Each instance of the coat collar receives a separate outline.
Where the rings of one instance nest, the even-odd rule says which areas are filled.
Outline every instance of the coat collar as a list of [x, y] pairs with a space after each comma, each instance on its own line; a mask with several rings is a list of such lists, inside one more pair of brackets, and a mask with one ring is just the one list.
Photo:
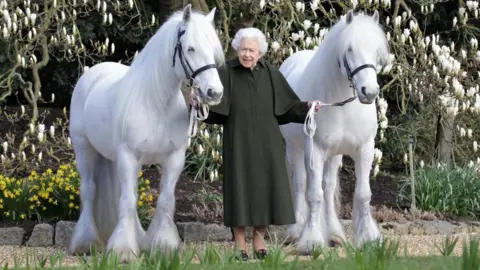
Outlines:
[[[229, 66], [236, 68], [237, 67], [241, 66], [241, 64], [238, 57], [237, 57], [233, 59], [228, 61]], [[262, 56], [257, 62], [257, 66], [265, 67], [266, 64], [264, 59]]]

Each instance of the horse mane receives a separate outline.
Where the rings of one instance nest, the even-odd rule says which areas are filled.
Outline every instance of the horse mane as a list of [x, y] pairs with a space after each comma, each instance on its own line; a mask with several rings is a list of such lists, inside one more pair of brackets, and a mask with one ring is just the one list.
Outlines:
[[342, 32], [338, 39], [337, 52], [337, 57], [342, 57], [344, 52], [348, 49], [348, 46], [353, 46], [364, 48], [374, 48], [380, 58], [380, 62], [386, 62], [389, 57], [388, 41], [387, 41], [385, 33], [380, 24], [374, 21], [372, 17], [361, 13], [354, 15], [352, 23], [347, 25], [346, 22], [345, 15], [341, 20], [344, 27]]
[[[330, 30], [327, 34], [302, 74], [301, 81], [313, 87], [313, 89], [318, 89], [318, 84], [323, 89], [337, 89], [342, 81], [337, 79], [341, 76], [338, 68], [338, 60], [342, 61], [343, 56], [347, 51], [349, 46], [365, 48], [368, 50], [375, 50], [381, 63], [387, 63], [389, 58], [388, 42], [384, 32], [379, 23], [375, 22], [372, 17], [361, 13], [354, 15], [353, 20], [349, 25], [346, 21], [346, 16], [343, 16]], [[328, 90], [323, 93], [328, 98], [330, 90]], [[311, 89], [308, 87], [302, 87], [302, 89]], [[376, 65], [379, 63], [372, 63]]]
[[[173, 57], [179, 30], [183, 25], [183, 11], [176, 11], [160, 27], [134, 59], [126, 73], [111, 90], [116, 92], [115, 96], [116, 102], [112, 117], [115, 124], [112, 134], [114, 140], [123, 137], [125, 126], [129, 119], [138, 119], [142, 116], [157, 122], [150, 127], [150, 131], [157, 130], [159, 125], [169, 125], [172, 119], [169, 114], [179, 112], [167, 107], [172, 106], [171, 101], [180, 91], [181, 81], [177, 80], [175, 68], [182, 65], [177, 57], [173, 67]], [[225, 61], [223, 48], [213, 25], [204, 14], [192, 10], [190, 23], [185, 27], [185, 33], [182, 37], [182, 45], [185, 51], [189, 45], [195, 45], [196, 52], [203, 54], [210, 54], [213, 48], [215, 62], [220, 64]]]

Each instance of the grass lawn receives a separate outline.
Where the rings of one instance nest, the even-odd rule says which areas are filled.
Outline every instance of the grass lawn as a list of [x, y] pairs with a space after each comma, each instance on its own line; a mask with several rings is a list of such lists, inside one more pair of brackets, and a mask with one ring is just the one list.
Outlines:
[[429, 257], [401, 257], [385, 261], [374, 260], [366, 261], [357, 260], [354, 258], [340, 258], [333, 260], [309, 260], [284, 262], [276, 264], [268, 261], [264, 262], [253, 261], [249, 263], [230, 262], [213, 264], [200, 264], [196, 263], [186, 264], [176, 264], [171, 261], [154, 265], [147, 263], [133, 263], [121, 266], [115, 263], [103, 261], [98, 264], [87, 264], [75, 267], [62, 267], [56, 269], [116, 269], [120, 268], [131, 269], [158, 269], [165, 270], [169, 269], [173, 270], [180, 269], [199, 270], [210, 269], [214, 270], [219, 269], [243, 269], [247, 270], [260, 269], [316, 269], [347, 270], [360, 269], [371, 270], [383, 269], [394, 270], [418, 270], [469, 269], [479, 269], [477, 268], [464, 267], [462, 261], [462, 257], [456, 256], [431, 256]]
[[212, 265], [189, 265], [187, 269], [197, 270], [204, 269], [243, 269], [247, 270], [260, 269], [321, 269], [340, 270], [363, 269], [368, 270], [372, 269], [407, 270], [417, 270], [415, 269], [424, 270], [457, 269], [462, 269], [462, 258], [457, 256], [447, 256], [443, 257], [437, 256], [433, 256], [429, 257], [402, 257], [388, 261], [383, 266], [379, 261], [364, 262], [364, 264], [358, 262], [353, 258], [343, 258], [331, 261], [318, 260], [310, 261], [300, 261], [286, 262], [276, 266], [268, 263], [239, 263]]
[[[447, 269], [480, 270], [479, 238], [472, 238], [461, 243], [461, 252], [454, 254], [455, 246], [460, 245], [457, 237], [448, 237], [438, 247], [440, 255], [422, 256], [414, 256], [408, 255], [407, 250], [399, 248], [399, 241], [386, 239], [380, 243], [372, 243], [365, 245], [360, 249], [356, 249], [351, 246], [346, 245], [341, 248], [327, 248], [316, 250], [309, 256], [299, 256], [281, 246], [271, 247], [269, 251], [269, 256], [263, 261], [251, 259], [247, 262], [235, 262], [236, 253], [221, 247], [212, 245], [198, 246], [193, 246], [167, 254], [159, 252], [154, 254], [144, 253], [128, 264], [120, 264], [118, 256], [110, 253], [96, 253], [92, 250], [92, 255], [84, 257], [80, 256], [75, 258], [77, 262], [73, 264], [65, 263], [65, 254], [60, 253], [32, 258], [26, 255], [28, 261], [22, 260], [7, 266], [17, 268], [46, 268], [52, 266], [57, 269], [143, 269], [176, 270], [190, 269], [195, 270], [206, 269], [293, 269], [372, 270], [442, 270]], [[414, 245], [419, 245], [419, 242], [409, 242]]]

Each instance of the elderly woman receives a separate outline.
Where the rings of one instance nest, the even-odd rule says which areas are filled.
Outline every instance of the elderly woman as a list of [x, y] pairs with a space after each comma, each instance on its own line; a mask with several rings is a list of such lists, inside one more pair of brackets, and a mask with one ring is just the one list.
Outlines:
[[[212, 106], [206, 123], [224, 125], [223, 149], [224, 171], [224, 225], [233, 228], [234, 237], [243, 261], [248, 259], [245, 237], [245, 226], [254, 227], [253, 247], [257, 258], [263, 258], [268, 254], [263, 239], [267, 225], [295, 224], [295, 218], [288, 175], [286, 167], [283, 137], [280, 132], [279, 125], [290, 123], [303, 123], [309, 110], [313, 103], [301, 101], [293, 91], [279, 70], [262, 58], [268, 47], [264, 34], [256, 28], [246, 28], [238, 31], [231, 45], [239, 53], [237, 57], [218, 69], [224, 88], [224, 94], [221, 104]], [[191, 105], [196, 106], [195, 97], [193, 93], [190, 97]], [[314, 110], [319, 109], [318, 104]]]

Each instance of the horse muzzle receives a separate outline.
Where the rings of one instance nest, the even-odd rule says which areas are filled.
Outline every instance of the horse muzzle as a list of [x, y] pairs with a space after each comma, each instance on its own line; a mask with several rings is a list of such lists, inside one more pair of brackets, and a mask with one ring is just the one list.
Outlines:
[[223, 96], [223, 90], [219, 91], [220, 90], [214, 90], [213, 88], [209, 88], [205, 91], [200, 91], [200, 98], [201, 98], [200, 102], [204, 103], [210, 106], [214, 106], [219, 104], [220, 103]]
[[364, 86], [362, 87], [361, 87], [360, 91], [357, 91], [359, 100], [362, 104], [364, 104], [369, 105], [367, 104], [372, 104], [378, 96], [379, 92], [379, 88], [378, 88], [374, 91], [367, 91], [366, 87]]

